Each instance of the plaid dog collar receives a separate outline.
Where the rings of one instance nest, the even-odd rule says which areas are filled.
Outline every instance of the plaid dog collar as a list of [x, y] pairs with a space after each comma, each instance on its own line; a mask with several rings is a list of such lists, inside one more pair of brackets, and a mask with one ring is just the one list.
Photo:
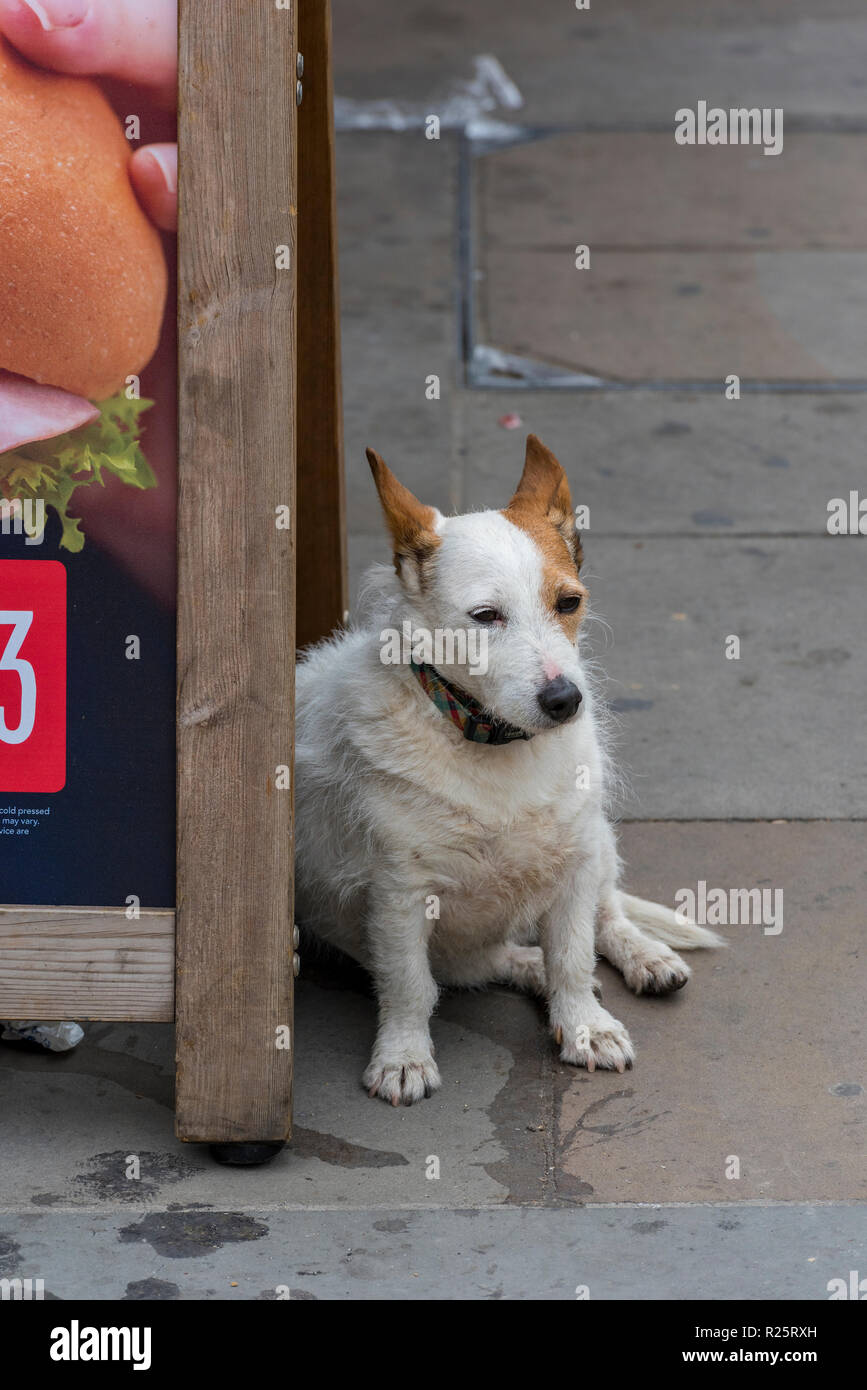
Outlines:
[[528, 740], [533, 736], [506, 722], [487, 716], [481, 704], [472, 696], [456, 687], [439, 674], [433, 666], [411, 660], [410, 665], [419, 682], [427, 695], [442, 712], [447, 715], [466, 740], [479, 743], [501, 745], [517, 740]]

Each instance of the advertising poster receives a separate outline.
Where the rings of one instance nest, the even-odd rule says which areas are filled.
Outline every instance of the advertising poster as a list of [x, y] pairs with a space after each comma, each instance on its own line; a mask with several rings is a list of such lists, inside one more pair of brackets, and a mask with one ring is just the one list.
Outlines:
[[61, 74], [32, 64], [0, 36], [0, 841], [0, 903], [168, 909], [174, 905], [174, 650], [176, 466], [175, 217], [176, 171], [174, 99], [153, 85]]

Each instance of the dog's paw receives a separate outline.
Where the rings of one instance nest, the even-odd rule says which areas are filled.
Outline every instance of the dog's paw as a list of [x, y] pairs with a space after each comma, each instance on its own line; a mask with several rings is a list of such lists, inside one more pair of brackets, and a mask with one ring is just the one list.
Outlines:
[[370, 1097], [378, 1096], [394, 1106], [411, 1105], [416, 1101], [430, 1097], [441, 1085], [441, 1078], [436, 1064], [431, 1055], [411, 1059], [407, 1057], [393, 1061], [383, 1061], [375, 1057], [364, 1072], [362, 1082]]
[[622, 968], [623, 978], [630, 989], [637, 994], [654, 994], [659, 995], [674, 992], [684, 987], [691, 976], [691, 969], [675, 952], [663, 945], [656, 945], [652, 952], [637, 952]]
[[590, 1073], [598, 1069], [616, 1070], [621, 1073], [633, 1065], [635, 1054], [633, 1045], [625, 1027], [604, 1009], [597, 1006], [592, 1012], [588, 1011], [582, 1021], [563, 1023], [552, 1017], [551, 1025], [553, 1039], [560, 1048], [560, 1060], [572, 1065], [586, 1067]]

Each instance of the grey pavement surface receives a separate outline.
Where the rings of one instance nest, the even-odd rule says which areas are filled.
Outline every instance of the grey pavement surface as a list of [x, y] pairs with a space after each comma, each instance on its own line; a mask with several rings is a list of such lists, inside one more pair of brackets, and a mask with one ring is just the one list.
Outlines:
[[[144, 1215], [33, 1213], [16, 1228], [14, 1247], [0, 1235], [0, 1268], [13, 1267], [25, 1277], [45, 1279], [45, 1299], [207, 1300], [564, 1300], [647, 1299], [665, 1288], [674, 1299], [822, 1300], [832, 1279], [848, 1280], [867, 1239], [866, 1208], [835, 1205], [761, 1208], [709, 1206], [575, 1209], [566, 1213], [533, 1209], [377, 1210], [286, 1212], [246, 1205], [244, 1212], [174, 1211]], [[712, 1250], [714, 1258], [697, 1265], [695, 1250]]]
[[[64, 1057], [0, 1046], [0, 1276], [42, 1277], [52, 1297], [270, 1299], [284, 1285], [292, 1298], [571, 1298], [586, 1284], [592, 1298], [826, 1299], [828, 1280], [865, 1267], [864, 951], [865, 847], [865, 539], [827, 534], [828, 501], [863, 486], [867, 395], [839, 389], [833, 378], [867, 376], [863, 326], [867, 22], [861, 0], [619, 0], [578, 13], [567, 0], [439, 6], [334, 0], [348, 517], [353, 589], [365, 564], [389, 559], [363, 449], [373, 444], [407, 485], [445, 510], [503, 506], [520, 473], [525, 432], [533, 429], [557, 451], [590, 518], [584, 545], [594, 614], [590, 641], [618, 720], [617, 753], [629, 776], [621, 837], [629, 889], [671, 904], [683, 888], [782, 894], [782, 932], [763, 922], [721, 925], [728, 949], [695, 955], [690, 985], [671, 999], [635, 999], [606, 965], [598, 971], [606, 1005], [630, 1027], [639, 1055], [631, 1073], [586, 1075], [558, 1063], [537, 1004], [505, 989], [444, 995], [433, 1025], [444, 1090], [408, 1111], [369, 1100], [358, 1083], [374, 1028], [374, 1000], [362, 971], [304, 950], [296, 1003], [296, 1128], [293, 1146], [261, 1170], [227, 1170], [173, 1137], [173, 1036], [167, 1025], [91, 1024], [79, 1049]], [[497, 321], [495, 345], [559, 365], [655, 372], [666, 351], [671, 370], [722, 369], [739, 337], [754, 369], [774, 379], [823, 373], [825, 388], [724, 396], [683, 390], [539, 390], [505, 374], [482, 390], [464, 355]], [[674, 161], [664, 139], [677, 108], [703, 98], [722, 105], [784, 106], [788, 147], [758, 168], [724, 150], [717, 182], [700, 160]], [[561, 236], [567, 247], [596, 238], [635, 260], [585, 311], [546, 267]], [[741, 299], [723, 281], [726, 255], [749, 273]], [[589, 342], [610, 355], [583, 357], [568, 336], [593, 324]], [[424, 117], [441, 112], [442, 139], [425, 140]], [[646, 273], [651, 257], [668, 257], [669, 281]], [[740, 659], [726, 659], [728, 637], [740, 637]]]
[[[867, 885], [859, 824], [651, 823], [625, 825], [621, 842], [629, 889], [672, 904], [679, 890], [736, 886], [782, 894], [782, 911], [741, 925], [720, 923], [729, 948], [692, 955], [693, 978], [685, 990], [667, 998], [635, 998], [609, 966], [598, 968], [605, 1004], [632, 1032], [639, 1058], [632, 1073], [585, 1073], [560, 1063], [546, 1036], [543, 1013], [535, 1001], [504, 988], [444, 994], [432, 1027], [444, 1088], [423, 1105], [396, 1110], [370, 1100], [359, 1083], [375, 1028], [374, 1000], [362, 970], [305, 953], [296, 999], [295, 1140], [272, 1164], [254, 1171], [218, 1168], [200, 1146], [176, 1144], [173, 1135], [173, 1035], [169, 1025], [91, 1024], [79, 1048], [60, 1057], [12, 1047], [0, 1049], [5, 1117], [0, 1147], [0, 1213], [180, 1207], [424, 1207], [625, 1202], [843, 1201], [866, 1197], [863, 1026], [863, 900]], [[737, 1178], [726, 1176], [731, 1155], [740, 1159]]]

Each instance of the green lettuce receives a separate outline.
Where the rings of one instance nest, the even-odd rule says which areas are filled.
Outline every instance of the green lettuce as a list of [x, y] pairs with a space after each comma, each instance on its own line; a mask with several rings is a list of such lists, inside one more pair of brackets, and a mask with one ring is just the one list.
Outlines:
[[74, 553], [82, 550], [85, 540], [78, 518], [69, 515], [68, 506], [74, 489], [95, 481], [104, 487], [103, 472], [108, 473], [139, 489], [155, 487], [157, 482], [138, 441], [140, 415], [154, 404], [152, 400], [130, 399], [121, 394], [101, 402], [99, 418], [74, 430], [52, 438], [20, 446], [0, 455], [0, 492], [9, 500], [40, 500], [58, 513], [62, 524], [60, 547]]

